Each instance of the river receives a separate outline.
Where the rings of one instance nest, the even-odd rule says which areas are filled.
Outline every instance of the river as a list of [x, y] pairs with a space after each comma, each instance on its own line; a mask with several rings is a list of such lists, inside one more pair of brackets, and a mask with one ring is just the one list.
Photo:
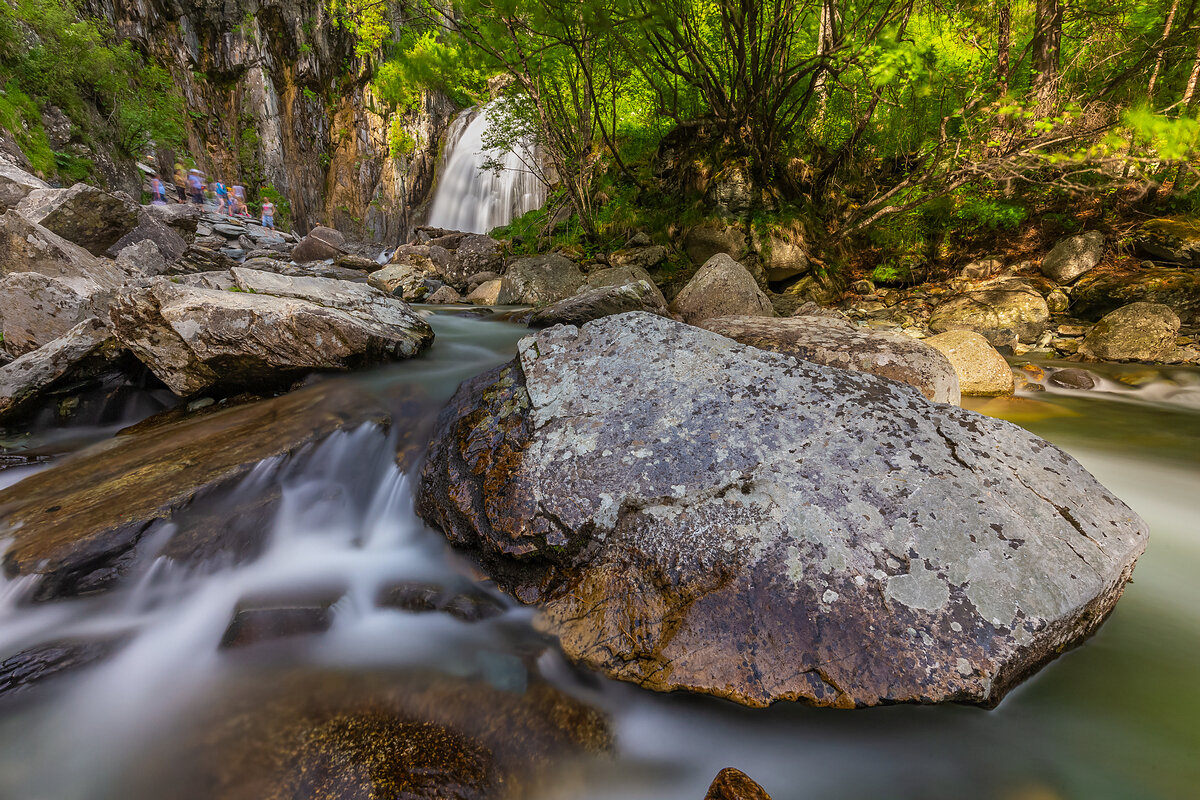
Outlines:
[[[529, 609], [513, 606], [488, 621], [465, 623], [444, 614], [417, 614], [380, 607], [373, 601], [382, 587], [402, 579], [468, 586], [474, 573], [412, 510], [412, 478], [394, 467], [392, 434], [371, 426], [337, 434], [294, 460], [265, 463], [247, 479], [246, 492], [273, 482], [285, 487], [267, 549], [250, 562], [199, 573], [182, 573], [159, 561], [146, 563], [126, 588], [105, 595], [29, 605], [27, 580], [0, 583], [0, 658], [42, 643], [75, 638], [116, 639], [121, 646], [98, 664], [0, 701], [0, 797], [53, 800], [144, 800], [182, 796], [173, 780], [187, 780], [191, 737], [233, 698], [258, 691], [262, 704], [296, 675], [329, 676], [335, 682], [422, 668], [520, 693], [534, 673], [609, 715], [615, 742], [613, 754], [560, 763], [541, 794], [544, 798], [699, 800], [718, 769], [734, 765], [751, 775], [775, 798], [1050, 800], [1054, 798], [1189, 798], [1200, 793], [1200, 443], [1200, 371], [1147, 369], [1115, 368], [1097, 391], [1047, 391], [1010, 400], [970, 400], [967, 406], [1017, 423], [1063, 447], [1148, 521], [1151, 541], [1117, 610], [1093, 639], [1049, 665], [994, 709], [903, 706], [846, 712], [783, 704], [757, 711], [707, 698], [654, 694], [569, 668], [552, 648], [531, 659], [541, 645]], [[444, 401], [462, 380], [511, 357], [523, 328], [440, 313], [432, 318], [438, 341], [423, 358], [358, 375], [331, 378], [364, 388], [410, 381]], [[218, 648], [232, 615], [246, 596], [335, 594], [328, 631], [276, 645], [227, 650]], [[71, 432], [38, 431], [60, 451], [111, 435], [117, 424]], [[0, 470], [0, 488], [47, 466], [36, 464]]]

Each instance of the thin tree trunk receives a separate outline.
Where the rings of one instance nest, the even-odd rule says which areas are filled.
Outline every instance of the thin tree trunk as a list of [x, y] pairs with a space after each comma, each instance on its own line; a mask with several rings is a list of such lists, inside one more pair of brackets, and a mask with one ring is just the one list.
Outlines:
[[[1198, 44], [1190, 76], [1181, 103], [1181, 114], [1188, 113], [1196, 99], [1198, 82], [1200, 84], [1200, 44]], [[1187, 164], [1186, 160], [1180, 163], [1173, 182], [1173, 190], [1178, 193], [1182, 184], [1187, 171]]]
[[1059, 0], [1036, 0], [1035, 15], [1035, 28], [1033, 40], [1034, 93], [1036, 106], [1035, 113], [1042, 116], [1054, 111], [1060, 61], [1061, 39], [1061, 30], [1063, 10]]
[[1163, 31], [1151, 76], [1148, 85], [1148, 99], [1153, 103], [1154, 94], [1165, 56], [1166, 45], [1171, 33], [1176, 13], [1178, 9], [1179, 0], [1173, 0], [1171, 7], [1166, 18]]
[[1007, 95], [1010, 89], [1011, 12], [1011, 0], [1000, 0], [998, 5], [997, 58], [997, 75], [1001, 95]]
[[[835, 33], [834, 28], [836, 16], [836, 0], [822, 0], [820, 12], [816, 55], [821, 59], [833, 50]], [[822, 121], [825, 115], [828, 97], [827, 74], [822, 65], [818, 70], [815, 80], [815, 93], [818, 105], [817, 118]]]

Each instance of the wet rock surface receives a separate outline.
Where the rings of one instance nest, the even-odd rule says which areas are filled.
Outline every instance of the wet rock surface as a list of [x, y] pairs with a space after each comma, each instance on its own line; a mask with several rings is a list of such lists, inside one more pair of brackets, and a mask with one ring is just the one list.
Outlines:
[[336, 673], [293, 670], [287, 673], [264, 672], [226, 689], [224, 698], [195, 713], [190, 737], [153, 755], [129, 792], [134, 796], [169, 796], [183, 800], [297, 800], [301, 798], [440, 800], [475, 800], [530, 797], [541, 780], [585, 754], [607, 751], [612, 744], [605, 719], [597, 712], [534, 678], [522, 691], [503, 691], [476, 680], [445, 677], [416, 671]]
[[51, 642], [33, 646], [0, 660], [0, 698], [26, 691], [47, 680], [73, 672], [104, 660], [123, 644], [123, 638], [92, 640], [68, 640]]
[[402, 394], [392, 397], [364, 394], [358, 389], [327, 382], [274, 399], [220, 410], [159, 425], [147, 423], [68, 458], [0, 493], [0, 539], [10, 540], [3, 559], [6, 575], [42, 575], [34, 596], [40, 600], [104, 590], [116, 586], [134, 565], [138, 543], [169, 521], [177, 528], [158, 553], [185, 564], [202, 564], [217, 558], [242, 558], [257, 552], [263, 541], [279, 488], [251, 497], [241, 497], [234, 491], [244, 476], [265, 459], [287, 456], [336, 432], [368, 423], [387, 424], [395, 413], [417, 419], [428, 410], [424, 397]]
[[934, 402], [958, 404], [961, 400], [958, 377], [950, 361], [939, 351], [913, 338], [897, 333], [859, 330], [846, 321], [824, 316], [794, 316], [786, 319], [754, 317], [723, 317], [706, 320], [700, 326], [748, 345], [829, 366], [872, 374], [914, 386], [928, 399]]
[[746, 774], [734, 768], [725, 768], [719, 772], [706, 793], [704, 800], [772, 800], [766, 791]]
[[555, 327], [522, 341], [517, 360], [463, 384], [439, 419], [421, 478], [417, 512], [472, 555], [504, 591], [542, 609], [542, 619], [572, 660], [655, 691], [691, 690], [759, 707], [784, 698], [840, 708], [890, 703], [958, 701], [992, 705], [1037, 668], [1094, 632], [1118, 599], [1146, 542], [1145, 524], [1063, 451], [1010, 424], [924, 399], [915, 389], [874, 376], [824, 367], [736, 343], [727, 338], [647, 314], [625, 314], [574, 327]]

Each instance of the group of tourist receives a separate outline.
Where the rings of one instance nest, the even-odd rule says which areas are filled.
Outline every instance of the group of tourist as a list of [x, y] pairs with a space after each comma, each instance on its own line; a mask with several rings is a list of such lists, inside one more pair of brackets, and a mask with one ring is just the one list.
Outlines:
[[[209, 196], [215, 204], [217, 212], [233, 217], [253, 218], [247, 203], [245, 187], [238, 184], [229, 187], [219, 179], [210, 183], [205, 181], [203, 173], [197, 169], [186, 170], [182, 164], [176, 163], [173, 177], [178, 203], [190, 202], [199, 206], [204, 206]], [[169, 201], [166, 187], [158, 173], [153, 173], [150, 178], [151, 203], [165, 205]], [[261, 206], [261, 225], [274, 231], [275, 205], [264, 196]]]

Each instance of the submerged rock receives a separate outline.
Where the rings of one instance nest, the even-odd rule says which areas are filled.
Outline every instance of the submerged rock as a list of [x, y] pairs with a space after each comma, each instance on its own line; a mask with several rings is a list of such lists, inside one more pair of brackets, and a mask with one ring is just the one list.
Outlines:
[[477, 679], [445, 677], [413, 670], [385, 672], [320, 672], [291, 670], [284, 673], [265, 672], [225, 687], [223, 695], [189, 714], [191, 734], [155, 753], [135, 775], [129, 797], [169, 796], [181, 800], [297, 800], [301, 798], [439, 800], [502, 800], [529, 797], [534, 786], [578, 757], [610, 749], [610, 733], [601, 714], [533, 677], [522, 691], [503, 691]]
[[671, 305], [671, 310], [681, 315], [686, 323], [697, 324], [709, 318], [735, 316], [753, 316], [770, 317], [776, 315], [771, 302], [745, 267], [727, 254], [720, 253], [711, 257], [680, 292]]
[[122, 637], [105, 639], [61, 640], [33, 646], [5, 658], [0, 663], [0, 698], [30, 689], [47, 680], [82, 669], [103, 660], [117, 650], [125, 642]]
[[700, 326], [745, 344], [820, 364], [877, 375], [914, 386], [928, 399], [934, 402], [958, 404], [961, 400], [959, 381], [954, 368], [941, 352], [917, 340], [899, 333], [859, 330], [846, 321], [826, 316], [794, 316], [786, 319], [754, 317], [720, 317], [703, 321]]
[[386, 424], [396, 412], [399, 418], [416, 418], [427, 411], [426, 400], [418, 396], [380, 397], [333, 380], [274, 399], [221, 410], [176, 422], [142, 426], [72, 456], [0, 492], [0, 540], [9, 540], [3, 564], [7, 576], [40, 575], [35, 597], [40, 600], [104, 590], [116, 585], [134, 564], [138, 542], [169, 520], [177, 528], [159, 554], [187, 564], [205, 563], [215, 558], [244, 557], [257, 551], [267, 533], [270, 508], [278, 498], [278, 485], [251, 497], [230, 496], [244, 477], [265, 459], [286, 456], [337, 431], [369, 423]]
[[654, 284], [644, 280], [617, 286], [605, 286], [588, 289], [535, 312], [530, 319], [530, 327], [546, 327], [556, 324], [580, 325], [595, 319], [631, 311], [643, 311], [664, 316], [667, 312], [665, 299]]
[[473, 556], [504, 591], [543, 610], [541, 618], [572, 660], [649, 689], [696, 691], [759, 707], [784, 698], [840, 708], [902, 702], [958, 701], [994, 705], [1018, 682], [1095, 630], [1115, 605], [1146, 542], [1146, 525], [1068, 455], [1016, 426], [947, 405], [929, 403], [912, 387], [866, 374], [833, 369], [736, 343], [731, 339], [648, 314], [635, 313], [546, 330], [522, 341], [516, 360], [463, 384], [440, 417], [419, 484], [418, 513]]
[[1079, 354], [1089, 358], [1114, 361], [1159, 361], [1169, 356], [1175, 349], [1176, 339], [1180, 326], [1179, 317], [1166, 305], [1138, 301], [1108, 314], [1089, 330], [1079, 348]]
[[[433, 330], [403, 302], [358, 284], [314, 278], [289, 278], [252, 270], [234, 270], [235, 280], [278, 294], [224, 291], [185, 286], [158, 277], [144, 287], [130, 287], [118, 292], [109, 311], [115, 336], [177, 394], [187, 396], [206, 390], [260, 390], [281, 387], [314, 370], [346, 370], [415, 356], [433, 342]], [[369, 296], [352, 294], [352, 288], [374, 293]]]
[[925, 344], [938, 350], [949, 360], [958, 376], [959, 386], [963, 396], [1005, 396], [1013, 394], [1015, 387], [1014, 375], [1007, 361], [983, 336], [972, 331], [959, 331], [955, 330], [924, 339]]

